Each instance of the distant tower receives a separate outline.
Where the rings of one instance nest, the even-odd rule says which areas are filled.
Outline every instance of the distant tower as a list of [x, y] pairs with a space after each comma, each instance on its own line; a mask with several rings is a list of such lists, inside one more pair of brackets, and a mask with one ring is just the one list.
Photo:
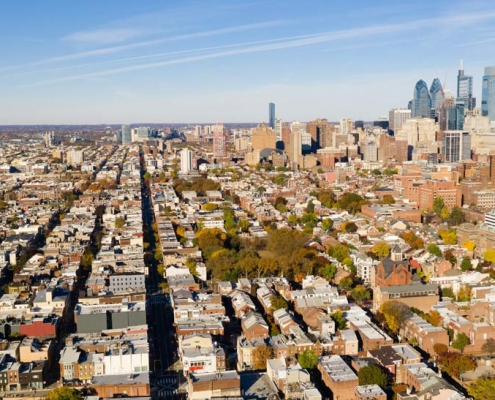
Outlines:
[[431, 103], [431, 99], [426, 82], [421, 80], [416, 83], [413, 95], [412, 108], [412, 112], [411, 114], [412, 118], [422, 117], [425, 118], [430, 118]]
[[399, 245], [397, 244], [395, 244], [391, 251], [391, 257], [392, 261], [397, 262], [399, 262], [403, 260], [403, 254], [401, 249]]
[[201, 136], [201, 127], [200, 125], [196, 125], [195, 128], [195, 137], [198, 138]]
[[180, 153], [181, 165], [181, 174], [188, 174], [193, 168], [193, 152], [187, 148], [183, 148]]
[[490, 121], [491, 122], [495, 121], [495, 67], [486, 67], [484, 73], [482, 84], [482, 116], [488, 116]]
[[275, 129], [275, 103], [269, 103], [269, 127], [273, 129]]
[[131, 129], [130, 125], [122, 125], [122, 143], [125, 144], [130, 144], [132, 141]]
[[204, 128], [204, 135], [207, 137], [211, 135], [211, 126], [209, 125], [205, 125]]
[[463, 103], [465, 109], [472, 110], [476, 105], [476, 100], [473, 96], [473, 77], [468, 75], [464, 75], [463, 60], [460, 60], [460, 68], [458, 72], [457, 81], [457, 94], [456, 103], [458, 104]]
[[430, 87], [431, 109], [436, 113], [438, 112], [444, 99], [444, 91], [440, 81], [438, 78], [435, 78], [432, 83]]
[[45, 146], [48, 147], [52, 147], [54, 144], [54, 132], [52, 131], [46, 131], [44, 135]]
[[281, 119], [276, 119], [275, 122], [275, 126], [274, 128], [277, 142], [282, 141], [282, 126], [283, 124]]
[[222, 123], [218, 122], [213, 128], [213, 151], [214, 157], [227, 157], [226, 144], [227, 139], [226, 130]]
[[302, 135], [303, 131], [294, 126], [292, 130], [292, 134], [290, 140], [290, 153], [289, 157], [292, 164], [299, 165], [302, 154]]

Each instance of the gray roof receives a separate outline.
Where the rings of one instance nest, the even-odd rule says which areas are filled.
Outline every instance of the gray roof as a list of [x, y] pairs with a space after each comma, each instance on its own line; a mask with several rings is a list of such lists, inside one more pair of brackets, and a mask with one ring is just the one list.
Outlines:
[[439, 286], [431, 284], [414, 284], [412, 285], [399, 285], [381, 288], [381, 291], [385, 293], [396, 294], [408, 293], [413, 292], [437, 292]]

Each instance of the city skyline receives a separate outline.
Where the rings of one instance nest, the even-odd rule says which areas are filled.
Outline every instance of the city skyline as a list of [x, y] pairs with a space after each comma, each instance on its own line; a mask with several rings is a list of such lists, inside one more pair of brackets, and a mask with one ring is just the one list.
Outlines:
[[455, 95], [457, 87], [456, 78], [460, 59], [464, 60], [465, 73], [473, 77], [473, 96], [480, 99], [484, 69], [495, 64], [487, 55], [495, 45], [495, 33], [491, 28], [495, 15], [489, 2], [418, 2], [413, 5], [398, 5], [388, 2], [375, 6], [361, 0], [344, 5], [333, 5], [314, 0], [308, 3], [271, 1], [238, 2], [215, 0], [202, 2], [181, 2], [181, 6], [169, 7], [153, 0], [140, 5], [129, 1], [67, 6], [66, 2], [54, 1], [45, 5], [29, 2], [30, 8], [13, 3], [4, 6], [4, 15], [8, 15], [0, 43], [3, 56], [0, 66], [0, 82], [3, 94], [0, 100], [0, 124], [102, 124], [221, 121], [226, 122], [269, 122], [265, 106], [271, 102], [277, 104], [277, 118], [288, 121], [308, 121], [321, 117], [335, 122], [342, 118], [370, 121], [386, 115], [391, 108], [404, 108], [412, 97], [415, 83], [423, 78], [429, 86], [435, 77]]

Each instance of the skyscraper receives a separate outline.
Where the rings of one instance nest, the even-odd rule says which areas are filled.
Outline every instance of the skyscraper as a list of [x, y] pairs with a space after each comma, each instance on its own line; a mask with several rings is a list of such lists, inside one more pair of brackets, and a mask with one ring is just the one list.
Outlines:
[[273, 129], [275, 129], [275, 103], [269, 103], [269, 127]]
[[407, 109], [393, 109], [389, 111], [389, 130], [393, 131], [394, 133], [398, 130], [401, 129], [404, 122], [411, 118], [411, 110]]
[[289, 157], [291, 162], [297, 166], [300, 162], [300, 160], [302, 156], [302, 131], [299, 129], [292, 129], [292, 136], [290, 140], [291, 144], [291, 153]]
[[473, 77], [464, 74], [463, 63], [463, 59], [460, 62], [460, 68], [458, 72], [457, 81], [457, 96], [456, 103], [463, 103], [465, 109], [472, 110], [476, 105], [476, 100], [473, 96]]
[[276, 147], [276, 136], [274, 131], [263, 122], [258, 128], [254, 129], [251, 137], [252, 149], [255, 151], [260, 151], [266, 148], [275, 149]]
[[431, 103], [431, 99], [426, 82], [422, 80], [420, 80], [416, 83], [413, 95], [412, 108], [411, 116], [414, 118], [419, 117], [428, 118], [430, 117]]
[[470, 159], [471, 157], [471, 138], [469, 132], [459, 131], [446, 131], [443, 136], [442, 151], [443, 157], [445, 162], [457, 162]]
[[181, 174], [188, 174], [193, 168], [193, 152], [187, 148], [183, 148], [180, 153], [181, 165]]
[[435, 77], [430, 87], [430, 91], [429, 92], [431, 100], [431, 108], [434, 112], [434, 114], [436, 114], [440, 108], [444, 98], [444, 93], [443, 88], [439, 79]]
[[482, 115], [489, 117], [490, 122], [495, 122], [495, 67], [486, 67], [485, 70], [482, 82]]
[[274, 128], [277, 142], [282, 141], [282, 120], [280, 119], [276, 119], [275, 122], [275, 128]]
[[213, 151], [214, 157], [227, 157], [226, 145], [227, 137], [226, 130], [223, 125], [223, 124], [219, 122], [213, 128]]
[[131, 129], [130, 125], [122, 125], [122, 143], [125, 144], [129, 144], [132, 142]]

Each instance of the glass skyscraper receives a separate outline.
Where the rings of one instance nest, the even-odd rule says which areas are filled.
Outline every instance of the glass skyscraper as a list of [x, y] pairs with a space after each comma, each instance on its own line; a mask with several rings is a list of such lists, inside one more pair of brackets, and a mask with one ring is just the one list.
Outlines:
[[131, 129], [130, 125], [122, 125], [122, 143], [124, 144], [128, 144], [132, 142]]
[[473, 96], [473, 77], [468, 75], [464, 74], [463, 64], [462, 60], [461, 60], [457, 78], [457, 96], [456, 103], [463, 104], [465, 109], [472, 110], [476, 104], [476, 100]]
[[435, 112], [435, 113], [439, 110], [442, 103], [444, 99], [444, 93], [443, 88], [439, 79], [435, 78], [432, 83], [430, 89], [431, 107]]
[[425, 81], [421, 80], [417, 82], [414, 91], [412, 105], [412, 112], [411, 114], [412, 118], [421, 117], [426, 118], [430, 118], [431, 114], [431, 99], [428, 87]]
[[483, 116], [488, 116], [490, 121], [495, 121], [495, 67], [486, 67], [485, 72], [482, 83], [482, 103], [481, 107]]
[[275, 103], [269, 103], [269, 124], [270, 128], [275, 129]]

